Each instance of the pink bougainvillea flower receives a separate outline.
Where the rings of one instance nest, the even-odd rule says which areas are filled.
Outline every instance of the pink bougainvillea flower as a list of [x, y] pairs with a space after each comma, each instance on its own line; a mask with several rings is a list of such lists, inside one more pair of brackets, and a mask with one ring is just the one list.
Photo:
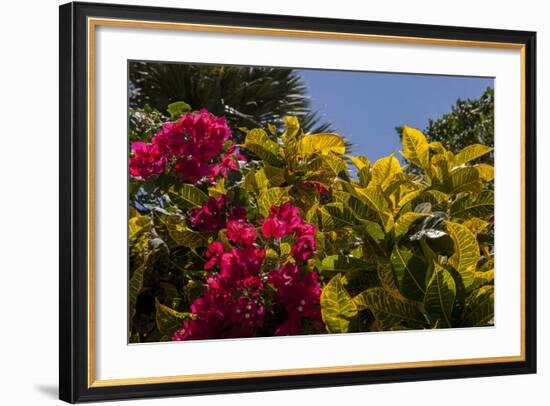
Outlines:
[[178, 157], [184, 154], [193, 154], [194, 158], [206, 161], [210, 160], [217, 156], [222, 150], [224, 141], [232, 135], [224, 117], [217, 117], [210, 113], [205, 108], [196, 113], [186, 113], [176, 122], [164, 124], [154, 137], [153, 141], [165, 155], [170, 155]]
[[285, 202], [280, 205], [279, 210], [275, 210], [276, 215], [282, 220], [286, 223], [287, 233], [292, 233], [303, 221], [299, 214], [298, 208], [294, 206], [289, 202]]
[[279, 334], [297, 334], [296, 329], [296, 319], [301, 320], [304, 316], [317, 322], [322, 322], [320, 311], [320, 301], [321, 287], [316, 273], [309, 271], [301, 272], [297, 266], [288, 262], [280, 269], [270, 272], [268, 276], [268, 281], [276, 288], [276, 300], [285, 308], [287, 315], [287, 321], [275, 331]]
[[218, 241], [213, 241], [208, 247], [204, 255], [210, 260], [203, 266], [205, 270], [211, 269], [214, 265], [220, 261], [221, 257], [224, 252], [224, 247], [222, 243]]
[[164, 172], [167, 159], [161, 153], [157, 146], [153, 144], [149, 144], [138, 141], [131, 144], [134, 155], [130, 160], [129, 165], [129, 171], [131, 176], [135, 177], [139, 177], [146, 180], [153, 175], [160, 174]]
[[281, 220], [274, 216], [270, 216], [266, 219], [265, 219], [262, 225], [261, 230], [264, 236], [270, 238], [274, 238], [278, 239], [286, 235], [287, 229], [286, 224]]
[[262, 225], [262, 233], [267, 237], [280, 238], [295, 231], [296, 228], [303, 223], [302, 219], [297, 208], [288, 202], [284, 202], [279, 206], [272, 206], [269, 215]]
[[193, 183], [197, 182], [204, 177], [208, 176], [212, 173], [212, 169], [210, 165], [200, 160], [196, 159], [191, 159], [187, 157], [183, 157], [178, 160], [175, 165], [174, 169], [179, 176], [181, 180], [186, 181]]
[[234, 220], [235, 221], [246, 221], [247, 217], [247, 209], [241, 206], [236, 206], [238, 207], [231, 207], [228, 212], [228, 221]]
[[298, 238], [294, 244], [292, 248], [292, 255], [297, 262], [304, 262], [314, 253], [316, 248], [316, 244], [313, 235], [306, 234]]
[[227, 231], [227, 237], [233, 242], [239, 245], [243, 246], [247, 246], [251, 245], [255, 242], [257, 237], [257, 233], [254, 226], [238, 220], [229, 220], [226, 225]]
[[225, 226], [225, 212], [226, 200], [225, 195], [220, 195], [217, 199], [210, 197], [206, 205], [202, 206], [201, 208], [197, 208], [190, 211], [188, 219], [191, 226], [200, 231], [205, 232], [216, 232]]

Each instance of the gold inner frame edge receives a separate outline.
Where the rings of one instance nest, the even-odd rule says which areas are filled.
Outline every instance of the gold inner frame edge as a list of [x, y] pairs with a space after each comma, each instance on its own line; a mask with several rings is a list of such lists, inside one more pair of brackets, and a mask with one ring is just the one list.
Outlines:
[[[88, 279], [88, 388], [135, 385], [171, 383], [230, 379], [258, 378], [350, 372], [361, 372], [407, 368], [418, 368], [513, 362], [521, 362], [526, 360], [525, 333], [525, 156], [526, 118], [525, 71], [526, 57], [524, 44], [514, 43], [444, 39], [317, 31], [282, 29], [221, 25], [177, 23], [101, 18], [88, 18], [87, 29], [88, 60], [87, 65], [88, 96]], [[357, 365], [251, 371], [194, 374], [170, 376], [95, 380], [94, 308], [95, 304], [94, 253], [94, 202], [95, 180], [94, 174], [95, 158], [94, 142], [95, 128], [95, 32], [96, 26], [103, 26], [227, 33], [254, 35], [367, 41], [439, 46], [453, 46], [520, 50], [520, 111], [520, 132], [521, 144], [520, 159], [521, 181], [521, 238], [520, 301], [521, 349], [519, 355], [511, 356], [474, 358]]]

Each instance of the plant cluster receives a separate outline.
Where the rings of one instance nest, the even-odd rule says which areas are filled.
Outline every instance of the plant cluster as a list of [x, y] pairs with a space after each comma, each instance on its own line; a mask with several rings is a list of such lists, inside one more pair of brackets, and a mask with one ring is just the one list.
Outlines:
[[[135, 342], [414, 329], [484, 326], [493, 324], [494, 290], [492, 165], [476, 162], [492, 149], [475, 143], [455, 154], [438, 142], [428, 142], [422, 132], [404, 125], [402, 157], [417, 169], [410, 173], [394, 154], [371, 163], [365, 156], [350, 155], [344, 138], [334, 133], [305, 133], [296, 117], [286, 116], [282, 128], [270, 125], [263, 128], [230, 128], [225, 120], [205, 110], [193, 112], [182, 102], [169, 106], [171, 121], [150, 120], [151, 128], [140, 122], [141, 135], [131, 144], [130, 171], [130, 342]], [[237, 131], [245, 142], [235, 146], [231, 137]]]

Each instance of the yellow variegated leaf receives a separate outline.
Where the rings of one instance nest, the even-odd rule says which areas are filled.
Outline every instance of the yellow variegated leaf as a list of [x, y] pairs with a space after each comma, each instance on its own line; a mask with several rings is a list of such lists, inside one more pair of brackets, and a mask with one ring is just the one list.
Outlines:
[[448, 221], [446, 222], [447, 230], [454, 243], [455, 252], [448, 260], [449, 264], [453, 266], [459, 273], [462, 278], [465, 288], [468, 289], [473, 283], [475, 269], [480, 256], [479, 248], [476, 237], [468, 228], [460, 224]]
[[474, 194], [455, 200], [451, 206], [451, 214], [453, 217], [464, 218], [479, 217], [481, 218], [494, 215], [494, 192], [490, 190], [485, 190], [480, 193]]
[[307, 156], [317, 153], [324, 155], [331, 153], [342, 155], [345, 153], [345, 144], [343, 138], [336, 134], [328, 133], [319, 133], [317, 134], [307, 135], [301, 138], [298, 143], [298, 150], [300, 155]]
[[274, 187], [278, 186], [285, 182], [285, 169], [265, 164], [263, 170], [267, 179], [269, 182], [269, 186]]
[[282, 162], [281, 158], [279, 154], [280, 146], [275, 141], [271, 140], [265, 131], [261, 129], [253, 129], [248, 132], [245, 139], [245, 142], [242, 147], [249, 150], [266, 162], [276, 166], [280, 166]]
[[199, 207], [205, 204], [208, 200], [208, 196], [201, 190], [195, 186], [188, 184], [181, 184], [175, 185], [169, 188], [168, 193], [170, 199], [180, 206], [191, 207]]
[[475, 168], [471, 167], [464, 167], [453, 171], [449, 178], [448, 185], [448, 191], [457, 194], [463, 192], [481, 192], [482, 184], [480, 179], [479, 172]]
[[394, 220], [388, 203], [382, 191], [379, 186], [370, 186], [366, 188], [356, 188], [357, 193], [364, 198], [367, 205], [376, 211], [382, 222], [385, 231], [389, 232], [393, 229], [394, 225]]
[[485, 285], [478, 289], [473, 291], [466, 300], [466, 304], [464, 314], [462, 325], [470, 327], [477, 327], [486, 326], [493, 323], [494, 315], [494, 285]]
[[193, 318], [193, 315], [190, 313], [185, 313], [179, 312], [171, 308], [160, 303], [157, 298], [155, 298], [156, 316], [155, 318], [158, 330], [164, 335], [168, 335], [171, 336], [177, 329], [181, 328], [183, 320]]
[[216, 198], [223, 194], [226, 195], [227, 191], [225, 187], [225, 178], [221, 177], [216, 180], [216, 184], [208, 188], [209, 196], [212, 197]]
[[186, 224], [185, 220], [180, 215], [171, 215], [166, 217], [165, 224], [169, 234], [176, 244], [190, 248], [195, 248], [209, 245], [208, 244], [208, 239], [202, 234], [189, 229]]
[[488, 182], [493, 180], [494, 178], [494, 167], [491, 165], [482, 163], [474, 166], [478, 171], [481, 179]]
[[429, 315], [435, 320], [440, 320], [444, 323], [444, 327], [451, 327], [451, 320], [450, 320], [456, 296], [456, 285], [454, 280], [450, 273], [447, 270], [436, 263], [432, 277], [427, 287], [424, 302], [425, 308]]
[[364, 156], [354, 156], [348, 155], [347, 157], [351, 160], [354, 165], [356, 166], [357, 170], [360, 170], [364, 168], [369, 168], [370, 166], [370, 161]]
[[372, 167], [372, 178], [371, 182], [380, 186], [384, 190], [391, 181], [395, 175], [402, 172], [401, 167], [397, 158], [396, 159], [393, 154], [391, 155], [380, 159], [375, 162]]
[[466, 147], [456, 155], [454, 162], [454, 167], [460, 166], [470, 161], [480, 157], [492, 151], [492, 148], [486, 146], [481, 144], [474, 144]]
[[283, 120], [285, 125], [285, 129], [282, 135], [283, 142], [287, 142], [291, 139], [295, 139], [300, 131], [300, 125], [297, 117], [293, 116], [285, 116]]
[[405, 126], [403, 128], [403, 134], [402, 138], [403, 148], [402, 154], [406, 159], [420, 168], [429, 169], [430, 158], [429, 155], [429, 145], [425, 136], [417, 129]]
[[490, 269], [489, 271], [476, 271], [474, 274], [474, 278], [473, 289], [476, 289], [486, 285], [494, 284], [494, 269]]
[[401, 215], [395, 222], [394, 233], [395, 231], [395, 238], [397, 239], [406, 234], [413, 223], [419, 219], [431, 216], [427, 213], [408, 212]]
[[446, 154], [447, 151], [441, 142], [431, 142], [429, 145], [430, 149], [436, 153], [437, 154]]
[[419, 197], [425, 191], [426, 187], [422, 186], [420, 189], [412, 191], [402, 196], [397, 205], [398, 209], [404, 206], [408, 203]]
[[364, 291], [353, 298], [359, 310], [368, 309], [373, 313], [376, 319], [384, 324], [385, 331], [393, 326], [392, 325], [405, 321], [414, 325], [423, 325], [426, 321], [416, 305], [411, 302], [401, 301], [390, 295], [382, 288], [372, 288]]
[[324, 288], [321, 294], [320, 301], [323, 320], [330, 333], [343, 333], [348, 332], [351, 320], [357, 316], [357, 306], [343, 286], [340, 274], [334, 276]]
[[466, 227], [475, 234], [476, 234], [484, 230], [490, 223], [479, 218], [475, 217], [473, 217], [463, 222], [462, 225]]

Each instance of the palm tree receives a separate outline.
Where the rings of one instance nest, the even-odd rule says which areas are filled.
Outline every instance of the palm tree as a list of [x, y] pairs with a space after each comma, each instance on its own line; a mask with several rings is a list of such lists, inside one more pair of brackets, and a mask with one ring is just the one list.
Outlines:
[[330, 123], [321, 122], [319, 115], [311, 109], [306, 87], [302, 79], [295, 70], [288, 68], [254, 67], [147, 62], [130, 62], [129, 68], [130, 80], [130, 108], [143, 108], [146, 104], [164, 113], [169, 104], [178, 101], [184, 101], [195, 110], [205, 108], [217, 115], [225, 115], [233, 128], [246, 127], [266, 127], [269, 122], [278, 127], [282, 127], [282, 120], [285, 115], [293, 115], [298, 117], [302, 126], [306, 132], [324, 132], [333, 130]]

